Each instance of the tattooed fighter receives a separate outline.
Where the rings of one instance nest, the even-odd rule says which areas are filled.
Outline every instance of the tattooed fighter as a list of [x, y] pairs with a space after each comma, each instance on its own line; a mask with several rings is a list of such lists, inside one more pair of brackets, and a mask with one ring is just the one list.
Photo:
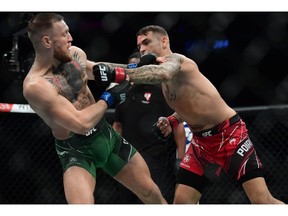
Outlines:
[[165, 29], [159, 26], [151, 25], [138, 30], [137, 36], [137, 45], [141, 54], [152, 53], [157, 55], [158, 65], [153, 64], [133, 69], [107, 67], [118, 79], [120, 73], [124, 80], [123, 73], [129, 76], [131, 82], [139, 83], [152, 84], [162, 83], [162, 90], [166, 100], [169, 105], [176, 113], [166, 118], [159, 118], [158, 125], [164, 136], [168, 135], [172, 129], [177, 127], [179, 123], [185, 121], [189, 126], [193, 134], [193, 140], [180, 165], [174, 202], [175, 204], [182, 203], [188, 203], [195, 204], [199, 202], [203, 190], [207, 184], [207, 180], [204, 175], [205, 167], [211, 163], [217, 163], [222, 170], [234, 179], [241, 183], [251, 203], [283, 203], [272, 196], [268, 189], [263, 176], [263, 167], [257, 155], [252, 142], [249, 137], [245, 124], [239, 115], [231, 108], [227, 105], [211, 82], [200, 72], [198, 67], [194, 61], [180, 54], [173, 53], [170, 48], [169, 37]]
[[87, 85], [88, 76], [93, 78], [92, 69], [95, 63], [87, 60], [86, 54], [81, 49], [71, 45], [72, 39], [69, 28], [61, 15], [52, 13], [39, 13], [28, 23], [28, 35], [33, 45], [36, 55], [35, 60], [23, 83], [23, 94], [32, 108], [44, 121], [51, 129], [55, 139], [56, 150], [63, 168], [63, 179], [65, 195], [68, 203], [75, 204], [94, 204], [94, 192], [96, 184], [96, 168], [101, 168], [110, 175], [133, 192], [145, 203], [167, 203], [156, 184], [151, 179], [149, 170], [141, 155], [106, 122], [103, 117], [107, 109], [114, 104], [120, 103], [125, 97], [125, 92], [130, 88], [127, 80], [104, 92], [97, 103]]

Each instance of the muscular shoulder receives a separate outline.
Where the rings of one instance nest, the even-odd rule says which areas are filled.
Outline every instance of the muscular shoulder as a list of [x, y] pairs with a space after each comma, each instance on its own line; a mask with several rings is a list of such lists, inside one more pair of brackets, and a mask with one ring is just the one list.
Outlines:
[[173, 53], [170, 58], [176, 59], [174, 60], [180, 62], [181, 66], [181, 70], [185, 70], [184, 71], [188, 69], [189, 70], [198, 70], [198, 66], [195, 61], [189, 58], [182, 54], [174, 53]]
[[[30, 76], [28, 75], [25, 79], [23, 83], [23, 94], [26, 100], [28, 101], [30, 105], [41, 104], [41, 102], [42, 100], [44, 104], [45, 103], [45, 99], [49, 100], [49, 95], [54, 94], [56, 94], [56, 91], [48, 81], [44, 78], [40, 76]], [[45, 94], [45, 98], [44, 96]]]
[[191, 71], [198, 70], [198, 67], [196, 63], [191, 59], [182, 54], [174, 53], [171, 54], [166, 56], [165, 55], [166, 60], [172, 64], [174, 65], [174, 64], [179, 66], [179, 72]]
[[71, 46], [70, 50], [72, 55], [72, 59], [77, 62], [80, 66], [82, 74], [86, 73], [87, 65], [87, 57], [85, 52], [80, 48], [75, 46]]
[[78, 56], [86, 60], [87, 58], [86, 53], [80, 48], [75, 46], [71, 46], [70, 50], [73, 57], [76, 56]]
[[195, 64], [196, 64], [193, 60], [189, 58], [182, 54], [177, 53], [173, 53], [171, 54], [166, 56], [167, 60], [177, 61], [181, 63], [181, 64], [185, 62], [189, 62]]

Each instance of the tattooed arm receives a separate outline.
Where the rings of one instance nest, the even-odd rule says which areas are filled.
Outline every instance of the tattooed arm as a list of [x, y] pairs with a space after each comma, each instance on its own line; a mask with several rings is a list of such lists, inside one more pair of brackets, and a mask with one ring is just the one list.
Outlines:
[[141, 84], [158, 84], [169, 80], [180, 70], [182, 62], [183, 62], [183, 58], [181, 55], [177, 54], [170, 54], [172, 55], [157, 58], [157, 62], [161, 62], [160, 63], [159, 65], [145, 65], [141, 67], [137, 68], [129, 69], [127, 68], [127, 64], [123, 64], [104, 62], [98, 62], [94, 64], [104, 64], [110, 67], [110, 68], [121, 67], [119, 68], [124, 68], [125, 74], [129, 76], [129, 80], [136, 83]]
[[130, 81], [133, 82], [140, 84], [140, 83], [145, 84], [156, 84], [164, 82], [169, 80], [180, 70], [183, 59], [180, 55], [176, 54], [174, 54], [164, 57], [166, 61], [163, 61], [163, 57], [161, 57], [156, 61], [165, 62], [159, 65], [148, 65], [133, 69], [126, 69], [125, 71], [128, 76], [129, 74]]

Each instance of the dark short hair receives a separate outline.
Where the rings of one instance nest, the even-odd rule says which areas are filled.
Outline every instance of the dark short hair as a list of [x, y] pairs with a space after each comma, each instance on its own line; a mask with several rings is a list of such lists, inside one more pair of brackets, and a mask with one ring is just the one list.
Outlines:
[[136, 33], [136, 37], [138, 37], [140, 35], [147, 35], [148, 32], [158, 33], [164, 36], [168, 36], [168, 34], [166, 30], [162, 27], [157, 25], [150, 25], [146, 26], [142, 28]]
[[29, 36], [31, 37], [32, 36], [42, 32], [45, 30], [52, 28], [53, 24], [53, 23], [62, 21], [63, 20], [64, 20], [63, 16], [60, 15], [55, 13], [41, 13], [37, 14], [33, 17], [31, 19], [28, 23], [27, 31]]

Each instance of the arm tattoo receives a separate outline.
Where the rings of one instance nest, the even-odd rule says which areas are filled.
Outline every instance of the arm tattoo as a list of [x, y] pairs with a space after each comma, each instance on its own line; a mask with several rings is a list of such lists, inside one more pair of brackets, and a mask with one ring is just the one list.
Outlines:
[[131, 81], [140, 84], [158, 84], [165, 80], [164, 75], [165, 77], [165, 71], [162, 67], [154, 65], [149, 65], [145, 66], [133, 69], [129, 69], [125, 70], [126, 74], [129, 76]]
[[127, 75], [129, 75], [131, 81], [136, 83], [143, 84], [156, 84], [168, 81], [173, 78], [174, 75], [180, 71], [182, 60], [180, 56], [175, 54], [171, 55], [167, 57], [167, 62], [163, 63], [160, 65], [148, 65], [133, 69], [126, 69], [125, 71]]
[[82, 75], [83, 76], [84, 72], [85, 74], [86, 64], [84, 64], [84, 62], [80, 60], [80, 57], [78, 53], [79, 52], [75, 52], [72, 57], [74, 59], [80, 64], [80, 67]]

